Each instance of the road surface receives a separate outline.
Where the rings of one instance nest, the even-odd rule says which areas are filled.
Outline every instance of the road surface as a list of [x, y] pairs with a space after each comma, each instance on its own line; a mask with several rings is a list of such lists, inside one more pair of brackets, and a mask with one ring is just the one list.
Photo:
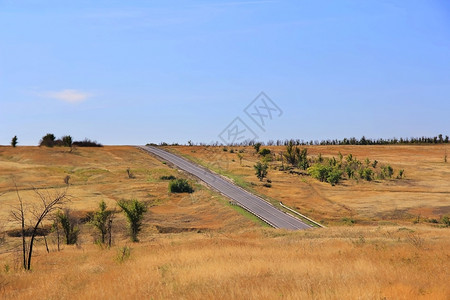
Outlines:
[[291, 230], [304, 229], [309, 229], [311, 226], [292, 216], [279, 210], [261, 198], [239, 187], [218, 175], [200, 166], [177, 155], [153, 146], [140, 146], [139, 148], [157, 156], [183, 170], [197, 177], [208, 185], [234, 201], [247, 210], [275, 228], [282, 228]]

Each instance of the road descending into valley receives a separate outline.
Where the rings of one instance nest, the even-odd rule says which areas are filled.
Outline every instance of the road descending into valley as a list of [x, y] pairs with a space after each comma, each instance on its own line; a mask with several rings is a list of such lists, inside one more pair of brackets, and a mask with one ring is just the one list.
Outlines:
[[178, 168], [193, 175], [201, 180], [211, 187], [234, 201], [243, 208], [255, 215], [273, 227], [287, 229], [291, 230], [306, 229], [313, 227], [292, 216], [280, 210], [261, 198], [241, 188], [217, 174], [186, 159], [157, 147], [149, 146], [139, 146], [139, 148], [152, 154], [172, 164]]

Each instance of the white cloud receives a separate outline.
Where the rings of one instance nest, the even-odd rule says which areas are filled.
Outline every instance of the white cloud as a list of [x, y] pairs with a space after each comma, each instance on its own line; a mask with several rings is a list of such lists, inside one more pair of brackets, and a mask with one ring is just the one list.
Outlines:
[[64, 89], [66, 90], [56, 91], [49, 91], [41, 94], [42, 97], [50, 98], [60, 100], [69, 103], [78, 103], [82, 102], [86, 100], [90, 97], [92, 96], [92, 94], [72, 89]]

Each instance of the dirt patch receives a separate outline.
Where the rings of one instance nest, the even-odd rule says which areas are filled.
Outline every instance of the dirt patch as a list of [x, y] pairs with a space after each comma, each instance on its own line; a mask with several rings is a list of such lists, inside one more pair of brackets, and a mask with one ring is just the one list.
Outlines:
[[[37, 228], [36, 233], [37, 236], [44, 236], [48, 235], [51, 231], [51, 226], [45, 226], [42, 228]], [[20, 237], [22, 236], [22, 232], [21, 229], [12, 229], [14, 230], [10, 230], [6, 231], [7, 235], [10, 237]], [[25, 229], [25, 235], [26, 237], [30, 237], [32, 233], [33, 229], [32, 227], [29, 227]]]
[[168, 227], [157, 225], [156, 226], [156, 227], [159, 233], [175, 233], [190, 232], [194, 232], [201, 233], [207, 231], [207, 229], [203, 228], [195, 228], [177, 227]]

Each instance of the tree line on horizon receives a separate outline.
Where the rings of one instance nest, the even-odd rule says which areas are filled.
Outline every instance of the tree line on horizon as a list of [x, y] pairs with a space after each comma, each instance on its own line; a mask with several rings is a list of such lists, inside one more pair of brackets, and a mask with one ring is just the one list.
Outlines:
[[[279, 139], [275, 140], [270, 140], [266, 142], [253, 140], [247, 140], [237, 143], [229, 143], [228, 146], [254, 146], [256, 143], [264, 146], [286, 146], [291, 143], [297, 146], [320, 145], [409, 145], [413, 144], [417, 145], [424, 144], [449, 144], [449, 136], [447, 135], [440, 134], [433, 137], [429, 137], [421, 136], [423, 137], [400, 138], [392, 138], [388, 139], [380, 138], [375, 139], [367, 138], [364, 136], [359, 139], [354, 137], [341, 139], [314, 140], [306, 141], [302, 139], [287, 139], [283, 140]], [[176, 146], [185, 145], [192, 146], [196, 145], [201, 146], [224, 146], [224, 144], [217, 141], [209, 143], [195, 143], [190, 140], [185, 144], [160, 142], [159, 144], [153, 143], [149, 143], [146, 145], [155, 146]]]

